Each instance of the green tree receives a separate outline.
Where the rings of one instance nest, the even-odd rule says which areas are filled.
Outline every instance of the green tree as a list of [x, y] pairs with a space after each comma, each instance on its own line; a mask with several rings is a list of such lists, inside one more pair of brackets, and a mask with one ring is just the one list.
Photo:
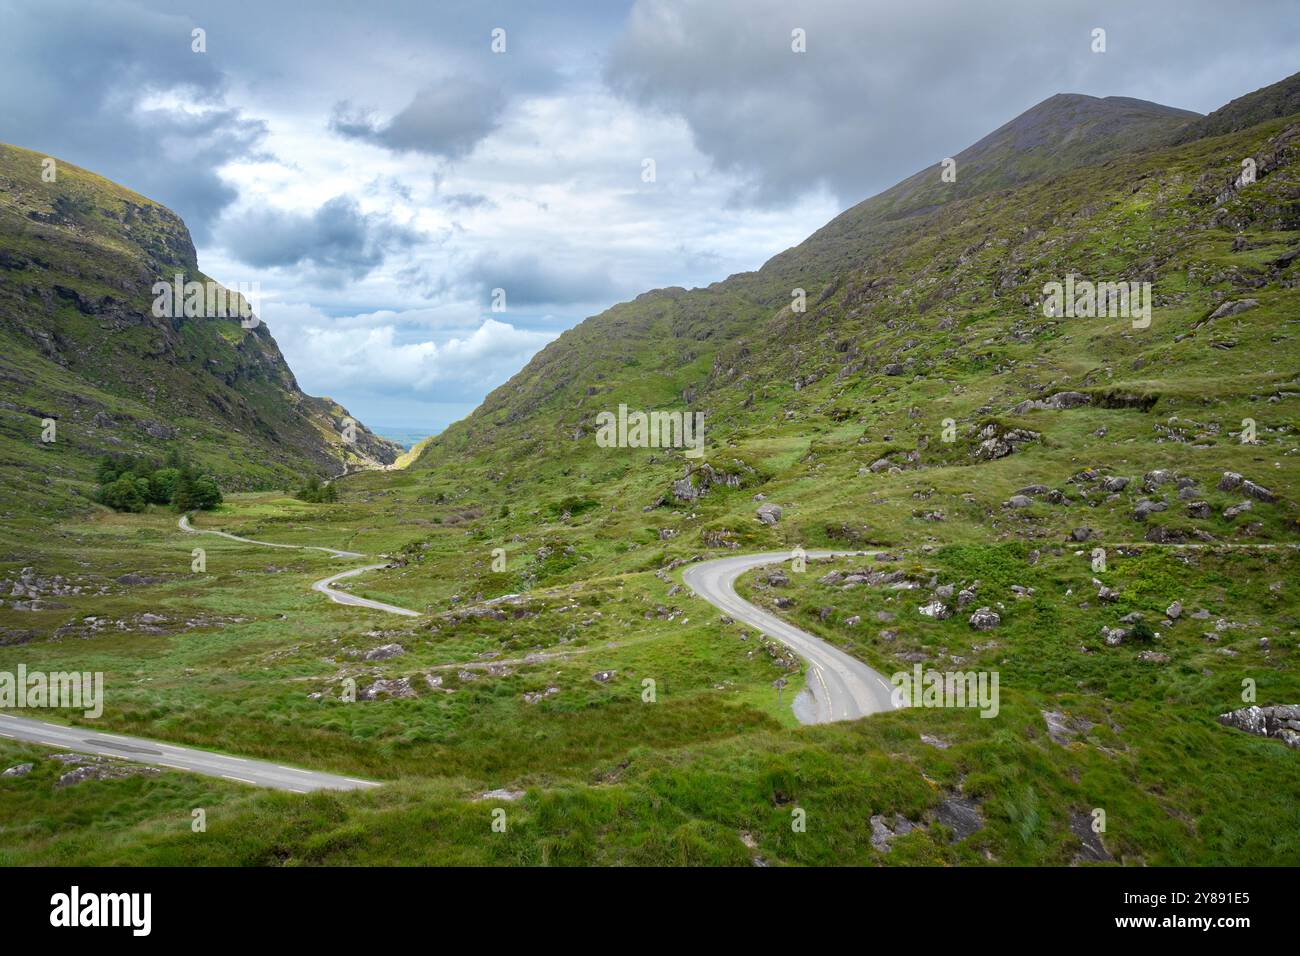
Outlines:
[[212, 476], [203, 475], [194, 479], [192, 483], [192, 507], [209, 510], [222, 503], [223, 497], [218, 484]]
[[150, 502], [158, 504], [167, 504], [171, 502], [174, 496], [181, 472], [178, 468], [167, 467], [155, 471], [150, 478], [151, 492]]
[[112, 455], [105, 455], [100, 460], [97, 466], [96, 479], [100, 485], [105, 485], [110, 484], [118, 478], [121, 472], [121, 469], [117, 460]]
[[148, 500], [149, 486], [148, 481], [135, 478], [129, 475], [124, 475], [100, 487], [99, 499], [102, 503], [117, 510], [135, 512], [140, 512], [144, 510]]

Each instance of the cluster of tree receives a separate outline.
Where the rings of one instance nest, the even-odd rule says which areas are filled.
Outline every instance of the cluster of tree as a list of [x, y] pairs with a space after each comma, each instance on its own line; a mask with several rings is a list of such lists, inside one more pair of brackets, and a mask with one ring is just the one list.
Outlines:
[[322, 483], [318, 476], [312, 475], [307, 478], [304, 484], [295, 493], [295, 497], [303, 501], [313, 503], [330, 503], [338, 501], [338, 492], [333, 482]]
[[104, 456], [98, 465], [97, 478], [99, 485], [96, 497], [102, 503], [119, 511], [142, 512], [148, 504], [170, 505], [179, 512], [214, 508], [222, 502], [221, 490], [213, 477], [199, 473], [173, 448], [160, 468], [155, 462], [129, 456]]

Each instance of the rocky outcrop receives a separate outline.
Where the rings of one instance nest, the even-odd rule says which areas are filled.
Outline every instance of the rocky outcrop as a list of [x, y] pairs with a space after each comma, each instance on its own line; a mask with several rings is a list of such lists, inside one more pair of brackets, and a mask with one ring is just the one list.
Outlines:
[[1217, 719], [1219, 723], [1248, 733], [1280, 740], [1293, 749], [1300, 749], [1300, 704], [1260, 706], [1253, 705], [1220, 715]]

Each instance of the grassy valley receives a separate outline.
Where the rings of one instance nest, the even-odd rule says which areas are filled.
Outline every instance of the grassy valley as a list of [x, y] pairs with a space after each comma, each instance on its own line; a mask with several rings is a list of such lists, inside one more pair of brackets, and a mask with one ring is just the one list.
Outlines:
[[[162, 266], [197, 270], [184, 228], [146, 200], [61, 165], [60, 188], [88, 204], [63, 213], [23, 177], [36, 154], [0, 148], [3, 370], [0, 572], [0, 667], [104, 671], [108, 690], [103, 718], [80, 725], [383, 781], [372, 791], [286, 795], [168, 770], [63, 786], [49, 749], [0, 738], [0, 768], [32, 763], [29, 775], [0, 779], [0, 861], [7, 864], [974, 865], [1296, 865], [1300, 752], [1218, 723], [1252, 685], [1259, 704], [1300, 704], [1296, 586], [1300, 547], [1300, 114], [1287, 107], [1295, 76], [1212, 121], [1126, 98], [1053, 97], [959, 155], [952, 185], [934, 167], [859, 205], [763, 267], [702, 289], [651, 291], [568, 330], [463, 421], [412, 449], [392, 470], [364, 470], [337, 481], [337, 502], [294, 499], [303, 474], [342, 459], [326, 424], [344, 413], [299, 393], [268, 332], [193, 321], [157, 329], [142, 317], [144, 280]], [[710, 556], [802, 548], [868, 552], [746, 575], [741, 594], [888, 675], [917, 666], [998, 672], [1000, 711], [911, 707], [851, 722], [802, 727], [789, 707], [808, 675], [797, 657], [683, 588], [682, 567]], [[90, 501], [95, 457], [106, 451], [163, 454], [174, 444], [219, 479], [225, 499], [192, 525], [277, 544], [339, 548], [387, 565], [338, 587], [422, 613], [411, 619], [332, 603], [309, 585], [361, 561], [182, 532], [172, 509], [119, 514]], [[695, 460], [678, 448], [600, 448], [595, 416], [620, 406], [703, 413], [706, 454]], [[1151, 283], [1151, 319], [1044, 315], [1043, 286], [1066, 278]], [[91, 350], [172, 356], [155, 400], [142, 397], [137, 360], [108, 363]], [[61, 441], [43, 446], [38, 425], [57, 407]], [[398, 457], [371, 438], [362, 466]], [[208, 832], [191, 831], [192, 809], [206, 808]], [[988, 630], [970, 623], [977, 608], [997, 613]], [[152, 417], [173, 434], [155, 439], [140, 422]], [[1255, 159], [1257, 180], [1240, 182], [1243, 157]], [[77, 297], [56, 290], [75, 270]], [[939, 600], [951, 616], [920, 613]]]

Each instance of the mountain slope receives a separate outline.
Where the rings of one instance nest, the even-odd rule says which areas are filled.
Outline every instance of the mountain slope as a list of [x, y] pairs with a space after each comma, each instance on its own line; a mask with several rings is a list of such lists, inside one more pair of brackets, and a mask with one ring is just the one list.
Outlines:
[[1175, 143], [1186, 143], [1201, 138], [1221, 135], [1248, 128], [1271, 119], [1300, 113], [1300, 72], [1275, 83], [1235, 99], [1204, 117], [1187, 124], [1171, 140]]
[[[838, 543], [826, 530], [852, 523], [871, 484], [857, 489], [855, 477], [874, 468], [926, 475], [927, 469], [988, 470], [981, 444], [1020, 427], [1085, 462], [1105, 458], [1112, 434], [1154, 429], [1159, 440], [1220, 449], [1223, 470], [1233, 470], [1230, 436], [1245, 418], [1266, 422], [1279, 443], [1291, 437], [1295, 357], [1293, 250], [1300, 237], [1299, 116], [1268, 121], [1233, 135], [1118, 154], [1102, 162], [949, 201], [914, 215], [816, 237], [758, 270], [697, 290], [665, 289], [641, 295], [563, 333], [471, 415], [425, 445], [415, 469], [438, 494], [493, 509], [498, 493], [511, 502], [561, 502], [571, 498], [693, 510], [699, 520], [661, 552], [669, 556], [729, 541], [769, 548], [794, 539], [815, 547]], [[707, 468], [676, 449], [604, 449], [595, 442], [596, 416], [623, 403], [631, 409], [688, 409], [706, 416]], [[1043, 316], [1043, 288], [1072, 275], [1097, 281], [1151, 282], [1152, 323], [1140, 332], [1113, 318], [1074, 322]], [[1032, 402], [1062, 391], [1079, 392], [1090, 407], [1193, 417], [1196, 429], [1098, 412], [1066, 418], [1067, 431], [1030, 427]], [[804, 488], [803, 519], [774, 531], [753, 522], [753, 505], [716, 485], [774, 496], [784, 488]], [[1116, 532], [1147, 534], [1152, 523], [1215, 540], [1242, 532], [1215, 517], [1174, 512], [1132, 529], [1116, 516]], [[1251, 525], [1251, 534], [1286, 538], [1293, 534], [1288, 503]], [[584, 519], [596, 534], [629, 534], [618, 517]], [[1244, 187], [1235, 182], [1243, 155], [1257, 158], [1260, 179]], [[788, 304], [795, 281], [807, 288], [807, 312], [795, 313]], [[1158, 110], [1153, 139], [1170, 135], [1169, 116]], [[1075, 432], [1070, 420], [1094, 421], [1095, 434]], [[804, 484], [815, 475], [839, 477], [835, 483]], [[1209, 319], [1225, 303], [1235, 319]], [[954, 487], [987, 480], [965, 473]], [[1072, 126], [1050, 139], [1070, 141]], [[956, 435], [940, 440], [947, 419]], [[1165, 460], [1161, 449], [1139, 461]]]
[[[159, 456], [172, 443], [184, 447], [229, 489], [298, 480], [303, 470], [332, 474], [348, 467], [390, 463], [402, 450], [357, 424], [354, 445], [342, 441], [347, 414], [336, 402], [303, 394], [264, 324], [246, 330], [236, 318], [155, 317], [153, 283], [183, 278], [206, 283], [185, 224], [166, 208], [75, 166], [57, 161], [55, 182], [42, 181], [46, 156], [16, 147], [0, 145], [0, 373], [6, 385], [0, 420], [5, 458], [19, 469], [5, 472], [7, 481], [28, 484], [20, 469], [35, 449], [55, 475], [72, 482], [85, 478], [87, 461], [106, 452]], [[51, 445], [39, 441], [44, 418], [57, 419], [57, 439]]]
[[[483, 440], [496, 430], [485, 425], [492, 421], [546, 420], [543, 403], [562, 390], [571, 406], [580, 401], [581, 392], [608, 390], [592, 383], [609, 379], [620, 362], [641, 351], [641, 343], [656, 343], [650, 363], [637, 359], [635, 379], [651, 369], [670, 378], [701, 378], [710, 364], [701, 357], [722, 342], [738, 339], [758, 321], [790, 302], [793, 288], [805, 288], [811, 307], [834, 295], [841, 278], [921, 236], [945, 205], [1051, 177], [1164, 143], [1198, 114], [1134, 99], [1060, 94], [1047, 99], [957, 154], [957, 182], [943, 182], [938, 163], [845, 211], [800, 244], [775, 256], [755, 272], [738, 274], [704, 289], [666, 289], [649, 292], [585, 321], [547, 346], [518, 374], [486, 398], [482, 406], [464, 422], [452, 426], [427, 449], [429, 461], [440, 446], [455, 447], [466, 434]], [[619, 378], [622, 387], [644, 394], [643, 385]]]

